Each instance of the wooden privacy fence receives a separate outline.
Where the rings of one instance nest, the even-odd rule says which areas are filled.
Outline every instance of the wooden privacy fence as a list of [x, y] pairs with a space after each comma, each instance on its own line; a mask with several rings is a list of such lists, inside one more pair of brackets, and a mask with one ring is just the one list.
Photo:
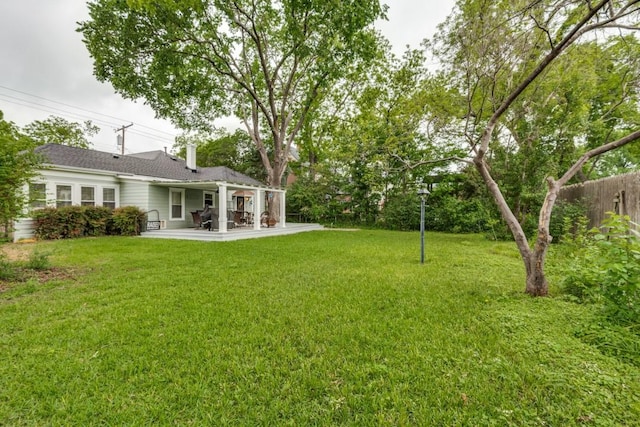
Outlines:
[[574, 202], [582, 199], [587, 206], [587, 215], [590, 221], [590, 226], [599, 226], [606, 217], [606, 212], [613, 212], [623, 215], [629, 215], [632, 221], [640, 224], [640, 171], [622, 175], [590, 181], [565, 187], [560, 190], [559, 199], [570, 202]]

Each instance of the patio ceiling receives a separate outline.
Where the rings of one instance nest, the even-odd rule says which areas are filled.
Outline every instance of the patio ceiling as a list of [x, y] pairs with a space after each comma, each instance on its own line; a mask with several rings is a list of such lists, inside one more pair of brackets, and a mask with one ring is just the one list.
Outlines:
[[257, 190], [279, 192], [285, 192], [285, 190], [279, 188], [264, 186], [253, 186], [245, 184], [239, 184], [223, 181], [150, 181], [155, 185], [167, 187], [179, 187], [193, 189], [210, 190], [213, 188], [218, 188], [221, 186], [226, 186], [230, 191], [231, 189], [240, 191], [247, 190], [253, 191]]

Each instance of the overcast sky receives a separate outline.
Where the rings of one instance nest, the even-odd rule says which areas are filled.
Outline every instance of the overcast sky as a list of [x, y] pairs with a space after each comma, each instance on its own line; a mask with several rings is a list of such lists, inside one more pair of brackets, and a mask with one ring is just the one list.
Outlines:
[[[135, 102], [125, 100], [108, 84], [99, 83], [92, 74], [92, 61], [81, 39], [81, 35], [75, 31], [78, 22], [88, 18], [85, 0], [0, 0], [0, 108], [4, 113], [4, 119], [23, 126], [35, 120], [43, 120], [53, 114], [71, 121], [91, 120], [103, 130], [93, 140], [93, 149], [113, 152], [116, 147], [115, 129], [133, 122], [133, 126], [126, 131], [126, 151], [130, 153], [167, 148], [171, 149], [174, 138], [179, 132], [167, 121], [155, 119], [154, 112], [141, 101]], [[442, 22], [453, 8], [454, 0], [389, 0], [388, 22], [380, 22], [378, 27], [394, 46], [394, 52], [400, 56], [407, 45], [418, 47], [421, 40], [432, 36], [438, 23]], [[218, 124], [233, 126], [236, 120], [224, 119]]]

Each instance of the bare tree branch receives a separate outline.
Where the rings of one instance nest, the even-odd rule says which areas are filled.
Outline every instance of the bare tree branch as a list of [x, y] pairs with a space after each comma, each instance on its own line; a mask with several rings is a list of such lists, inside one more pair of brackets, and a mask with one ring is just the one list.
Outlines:
[[618, 140], [600, 146], [588, 151], [579, 158], [556, 183], [560, 186], [565, 185], [582, 167], [590, 159], [628, 144], [640, 139], [640, 129]]

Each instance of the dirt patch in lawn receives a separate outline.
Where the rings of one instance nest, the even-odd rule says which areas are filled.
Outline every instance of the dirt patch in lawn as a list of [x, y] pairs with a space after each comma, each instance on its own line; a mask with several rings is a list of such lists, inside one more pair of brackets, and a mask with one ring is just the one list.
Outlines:
[[25, 265], [29, 260], [33, 252], [33, 248], [27, 240], [20, 243], [0, 245], [0, 269], [4, 270], [0, 272], [0, 293], [4, 292], [12, 288], [21, 283], [33, 280], [40, 284], [44, 284], [52, 281], [75, 280], [77, 275], [75, 270], [61, 267], [49, 266], [45, 268], [39, 269], [30, 268]]
[[13, 275], [9, 278], [0, 278], [0, 294], [14, 287], [19, 284], [24, 283], [30, 280], [34, 280], [40, 284], [45, 284], [53, 281], [74, 280], [76, 279], [76, 275], [74, 271], [69, 269], [57, 267], [52, 267], [42, 270], [35, 270], [22, 267], [16, 267]]
[[21, 261], [27, 261], [33, 250], [32, 246], [27, 243], [33, 243], [25, 240], [20, 243], [15, 243], [5, 244], [0, 246], [0, 255], [4, 255], [5, 259], [12, 262]]

